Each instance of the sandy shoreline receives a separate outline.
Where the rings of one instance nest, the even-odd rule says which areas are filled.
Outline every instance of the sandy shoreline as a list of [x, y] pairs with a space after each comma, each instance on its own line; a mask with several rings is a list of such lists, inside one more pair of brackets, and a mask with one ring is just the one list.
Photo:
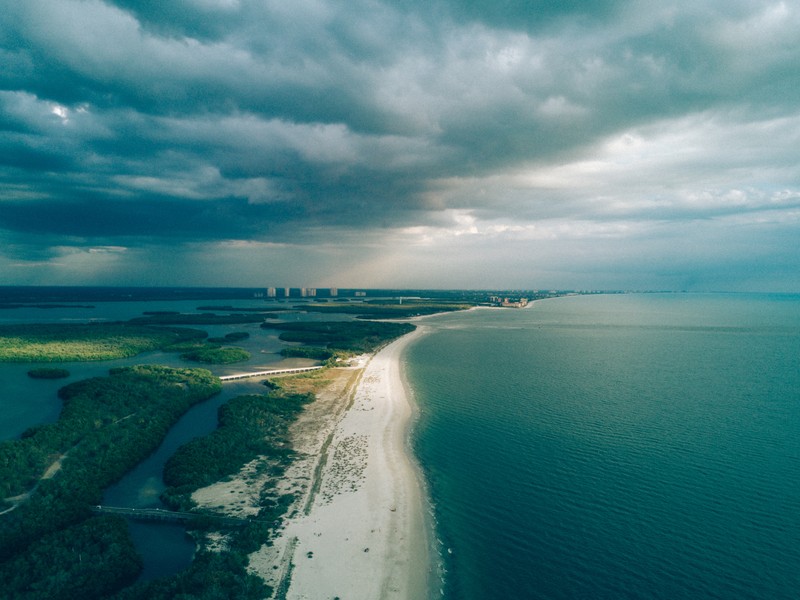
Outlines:
[[[250, 556], [250, 569], [276, 588], [275, 597], [293, 599], [426, 599], [439, 584], [425, 485], [409, 444], [409, 430], [415, 413], [401, 371], [400, 357], [406, 346], [424, 332], [420, 328], [388, 345], [370, 358], [362, 369], [351, 371], [347, 379], [318, 395], [317, 417], [312, 412], [298, 434], [298, 449], [303, 456], [292, 473], [287, 473], [285, 485], [299, 497], [275, 542]], [[199, 490], [200, 498], [211, 490]]]

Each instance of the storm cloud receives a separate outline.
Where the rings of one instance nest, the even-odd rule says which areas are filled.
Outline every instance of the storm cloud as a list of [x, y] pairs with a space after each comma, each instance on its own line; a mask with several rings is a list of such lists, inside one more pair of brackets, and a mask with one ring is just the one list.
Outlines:
[[298, 285], [464, 287], [710, 289], [800, 291], [800, 44], [800, 10], [792, 3], [748, 0], [681, 2], [632, 1], [487, 3], [468, 0], [399, 1], [255, 0], [0, 0], [0, 284]]

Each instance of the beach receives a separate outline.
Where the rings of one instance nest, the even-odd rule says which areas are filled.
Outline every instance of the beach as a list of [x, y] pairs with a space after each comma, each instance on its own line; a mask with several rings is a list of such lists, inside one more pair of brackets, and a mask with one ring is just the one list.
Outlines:
[[[401, 371], [400, 358], [404, 348], [422, 332], [418, 330], [390, 343], [371, 357], [365, 355], [355, 367], [335, 369], [339, 374], [317, 393], [317, 400], [298, 421], [293, 442], [299, 456], [281, 484], [297, 498], [277, 538], [250, 557], [250, 568], [276, 589], [275, 597], [294, 599], [340, 598], [347, 599], [420, 599], [429, 597], [436, 573], [427, 498], [421, 473], [411, 453], [408, 433], [415, 413]], [[201, 504], [217, 502], [226, 494], [210, 493], [208, 488], [200, 491]], [[223, 485], [237, 486], [236, 479]]]

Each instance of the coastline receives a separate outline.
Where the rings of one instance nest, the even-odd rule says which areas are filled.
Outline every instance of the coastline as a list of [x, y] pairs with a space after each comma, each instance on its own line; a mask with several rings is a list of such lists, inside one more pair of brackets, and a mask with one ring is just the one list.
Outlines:
[[408, 345], [425, 334], [425, 327], [416, 330], [390, 343], [366, 360], [354, 383], [339, 391], [337, 407], [328, 418], [327, 426], [316, 434], [316, 450], [294, 480], [305, 480], [302, 504], [287, 518], [281, 531], [271, 546], [251, 555], [250, 568], [276, 588], [275, 598], [346, 598], [416, 600], [439, 596], [439, 559], [424, 477], [412, 451], [410, 437], [417, 410], [402, 368], [401, 358]]

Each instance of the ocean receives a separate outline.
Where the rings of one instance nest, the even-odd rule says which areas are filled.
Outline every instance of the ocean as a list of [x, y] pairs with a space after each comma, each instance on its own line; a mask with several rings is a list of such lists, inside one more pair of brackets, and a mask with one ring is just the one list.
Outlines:
[[444, 599], [797, 599], [800, 595], [800, 295], [629, 294], [567, 297], [540, 301], [523, 310], [478, 310], [429, 318], [421, 322], [432, 330], [408, 348], [404, 368], [420, 409], [413, 445], [428, 480], [444, 568]]

